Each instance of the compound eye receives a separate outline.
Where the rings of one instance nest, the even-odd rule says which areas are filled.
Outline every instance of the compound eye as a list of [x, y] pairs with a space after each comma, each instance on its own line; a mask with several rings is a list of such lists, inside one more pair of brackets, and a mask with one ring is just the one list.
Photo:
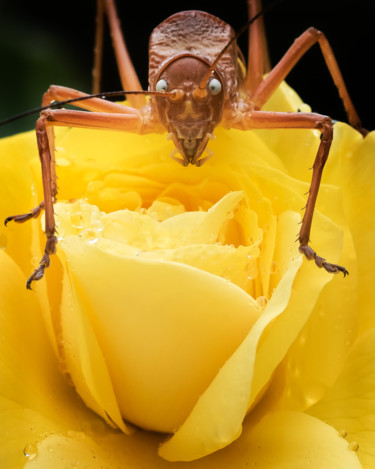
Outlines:
[[156, 87], [156, 91], [159, 92], [163, 91], [167, 91], [168, 87], [168, 84], [166, 80], [165, 79], [161, 79], [157, 82]]
[[222, 85], [220, 81], [218, 79], [214, 78], [211, 78], [208, 83], [208, 87], [212, 95], [216, 95], [220, 93], [222, 89]]

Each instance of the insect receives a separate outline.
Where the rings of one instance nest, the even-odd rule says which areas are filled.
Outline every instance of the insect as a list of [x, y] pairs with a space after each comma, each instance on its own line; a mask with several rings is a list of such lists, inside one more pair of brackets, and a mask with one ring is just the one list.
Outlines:
[[[330, 263], [318, 255], [308, 244], [314, 210], [324, 166], [328, 156], [333, 136], [333, 124], [329, 117], [314, 113], [265, 112], [262, 108], [272, 94], [304, 54], [315, 44], [319, 44], [330, 73], [342, 99], [350, 124], [363, 133], [362, 125], [348, 92], [333, 52], [324, 34], [312, 27], [299, 36], [276, 65], [264, 76], [266, 65], [265, 43], [260, 0], [248, 0], [249, 58], [247, 67], [236, 41], [238, 35], [227, 23], [208, 13], [194, 10], [177, 13], [169, 17], [153, 30], [149, 44], [149, 91], [143, 91], [129, 56], [120, 28], [114, 0], [100, 0], [98, 4], [94, 88], [98, 92], [99, 86], [103, 37], [103, 21], [107, 17], [122, 84], [130, 106], [102, 99], [103, 94], [90, 95], [62, 86], [51, 86], [43, 96], [42, 105], [43, 109], [36, 124], [36, 133], [42, 172], [44, 200], [28, 213], [10, 216], [4, 222], [22, 222], [38, 216], [44, 208], [46, 241], [44, 255], [38, 266], [27, 281], [27, 288], [31, 288], [32, 281], [41, 279], [50, 263], [50, 257], [56, 250], [55, 222], [53, 205], [57, 196], [56, 173], [53, 152], [53, 127], [62, 126], [118, 130], [143, 134], [168, 132], [176, 148], [171, 156], [178, 164], [202, 166], [211, 156], [204, 151], [217, 125], [243, 130], [256, 129], [318, 129], [321, 133], [321, 139], [314, 163], [308, 199], [298, 238], [300, 252], [330, 273], [348, 273], [345, 267]], [[70, 101], [86, 111], [55, 109], [56, 103], [60, 105]], [[151, 98], [146, 102], [145, 95]]]

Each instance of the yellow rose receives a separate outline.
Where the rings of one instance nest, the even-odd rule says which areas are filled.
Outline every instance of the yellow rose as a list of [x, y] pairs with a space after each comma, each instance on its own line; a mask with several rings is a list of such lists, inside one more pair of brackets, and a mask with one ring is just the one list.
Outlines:
[[[346, 124], [335, 124], [335, 137], [318, 200], [311, 237], [313, 249], [330, 261], [344, 265], [351, 274], [346, 278], [329, 275], [301, 257], [295, 240], [309, 184], [310, 168], [319, 142], [319, 133], [299, 130], [246, 132], [218, 129], [210, 146], [215, 156], [201, 168], [181, 167], [168, 158], [172, 145], [162, 136], [143, 136], [72, 129], [56, 129], [57, 162], [60, 187], [59, 202], [55, 206], [59, 240], [58, 251], [43, 280], [33, 285], [34, 292], [27, 292], [24, 283], [40, 259], [44, 241], [39, 219], [21, 225], [11, 224], [0, 232], [1, 304], [1, 440], [0, 459], [4, 468], [95, 467], [181, 467], [179, 461], [190, 461], [186, 468], [255, 467], [369, 468], [375, 465], [375, 353], [373, 248], [375, 193], [372, 180], [375, 133], [363, 138]], [[24, 212], [42, 200], [39, 164], [32, 131], [1, 141], [1, 217]], [[305, 106], [285, 83], [269, 104], [274, 110], [296, 110]]]

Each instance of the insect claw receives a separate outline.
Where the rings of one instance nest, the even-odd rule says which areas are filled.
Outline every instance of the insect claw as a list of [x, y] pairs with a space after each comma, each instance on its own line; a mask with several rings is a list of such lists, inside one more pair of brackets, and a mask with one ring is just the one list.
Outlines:
[[26, 287], [28, 290], [32, 290], [31, 285], [33, 281], [36, 281], [41, 279], [44, 275], [45, 265], [43, 265], [41, 264], [33, 273], [28, 279], [26, 283]]
[[345, 268], [339, 265], [329, 263], [324, 261], [322, 264], [322, 266], [327, 272], [335, 274], [342, 272], [345, 279], [345, 277], [350, 274], [349, 273]]
[[315, 251], [307, 244], [302, 244], [304, 245], [300, 245], [299, 250], [309, 260], [314, 260], [316, 265], [320, 268], [324, 268], [328, 273], [336, 274], [342, 272], [345, 278], [349, 273], [345, 267], [336, 264], [332, 264], [328, 262], [323, 258], [317, 255]]

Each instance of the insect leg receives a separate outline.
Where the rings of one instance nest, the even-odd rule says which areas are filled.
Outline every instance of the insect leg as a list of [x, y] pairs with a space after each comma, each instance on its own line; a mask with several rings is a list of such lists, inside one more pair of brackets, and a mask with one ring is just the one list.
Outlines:
[[[76, 103], [80, 107], [92, 111], [105, 112], [107, 113], [132, 114], [140, 118], [140, 111], [131, 107], [98, 98], [94, 98]], [[74, 89], [61, 86], [52, 85], [43, 96], [42, 106], [47, 106], [54, 101], [63, 101], [69, 99], [87, 96], [86, 94]], [[54, 142], [53, 127], [49, 126], [47, 130], [49, 149], [51, 157], [50, 163], [51, 169], [51, 186], [53, 201], [57, 194], [56, 174], [54, 154]], [[38, 206], [26, 213], [9, 216], [4, 221], [5, 225], [11, 221], [22, 223], [38, 216], [44, 208], [44, 200]]]
[[311, 27], [298, 37], [279, 62], [259, 85], [252, 95], [251, 100], [256, 109], [261, 109], [275, 90], [305, 53], [315, 44], [318, 43], [329, 71], [337, 88], [347, 114], [350, 125], [358, 130], [362, 133], [366, 133], [363, 128], [359, 117], [351, 99], [335, 57], [331, 47], [324, 34], [316, 29]]
[[118, 130], [139, 133], [157, 131], [159, 129], [144, 126], [142, 116], [134, 114], [128, 114], [92, 112], [65, 110], [48, 110], [42, 112], [40, 117], [37, 122], [36, 127], [37, 140], [42, 170], [42, 176], [44, 197], [45, 219], [45, 230], [46, 238], [45, 251], [39, 265], [27, 281], [27, 288], [30, 289], [33, 281], [38, 280], [42, 278], [45, 270], [50, 264], [50, 257], [56, 250], [57, 239], [55, 235], [55, 222], [53, 205], [54, 201], [54, 196], [51, 181], [52, 176], [51, 167], [52, 158], [48, 138], [48, 129], [56, 126], [78, 127], [96, 129]]
[[[113, 102], [100, 98], [91, 98], [74, 103], [75, 106], [92, 111], [124, 114], [125, 113], [130, 113], [140, 116], [140, 110], [119, 103]], [[86, 93], [67, 87], [55, 85], [51, 85], [48, 90], [44, 93], [43, 97], [42, 106], [47, 106], [54, 101], [61, 101], [88, 96]]]
[[100, 92], [101, 79], [102, 73], [103, 50], [104, 30], [104, 15], [103, 0], [97, 0], [97, 5], [96, 28], [95, 35], [94, 58], [94, 65], [92, 73], [93, 80], [93, 84], [92, 93], [96, 94]]
[[[262, 15], [250, 24], [248, 36], [248, 60], [246, 84], [248, 91], [254, 91], [261, 82], [262, 82], [264, 73], [269, 71], [270, 67], [266, 35], [265, 35], [263, 15]], [[248, 12], [248, 18], [250, 19], [256, 16], [262, 9], [261, 0], [247, 0]]]
[[[142, 88], [128, 52], [124, 38], [120, 27], [120, 23], [116, 9], [114, 0], [102, 0], [105, 11], [107, 15], [113, 46], [115, 53], [119, 72], [122, 84], [124, 90], [142, 90]], [[143, 95], [129, 95], [128, 99], [131, 105], [139, 109], [147, 103]]]
[[49, 266], [50, 262], [50, 255], [56, 252], [57, 239], [55, 235], [55, 223], [53, 206], [54, 200], [54, 191], [52, 182], [51, 161], [51, 155], [50, 146], [48, 140], [47, 131], [45, 123], [45, 117], [41, 116], [37, 121], [36, 126], [36, 134], [40, 160], [41, 164], [44, 199], [43, 203], [45, 211], [45, 233], [47, 238], [45, 246], [44, 254], [38, 266], [26, 282], [27, 289], [31, 289], [31, 281], [38, 280], [43, 277], [45, 268]]
[[323, 169], [328, 157], [329, 152], [333, 137], [333, 127], [331, 119], [326, 116], [314, 113], [290, 113], [258, 111], [252, 111], [243, 113], [242, 123], [235, 122], [235, 127], [245, 130], [252, 129], [285, 129], [289, 128], [302, 129], [318, 129], [321, 133], [321, 139], [314, 163], [312, 176], [307, 203], [298, 238], [300, 245], [299, 249], [309, 260], [314, 259], [317, 266], [322, 267], [327, 271], [331, 273], [337, 273], [342, 272], [344, 276], [348, 274], [347, 270], [341, 266], [327, 262], [324, 258], [320, 257], [309, 245], [311, 228], [314, 211], [322, 176]]

